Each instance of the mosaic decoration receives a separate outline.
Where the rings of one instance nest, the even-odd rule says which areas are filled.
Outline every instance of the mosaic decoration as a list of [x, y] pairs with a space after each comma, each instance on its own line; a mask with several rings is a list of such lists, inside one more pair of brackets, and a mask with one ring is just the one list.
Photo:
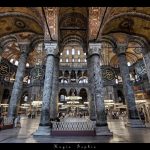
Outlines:
[[15, 25], [19, 28], [25, 28], [25, 23], [24, 22], [20, 20], [16, 20], [15, 23]]
[[136, 73], [138, 76], [142, 76], [146, 74], [147, 73], [146, 70], [145, 65], [143, 61], [140, 61], [140, 62], [136, 64], [135, 69]]
[[58, 13], [57, 15], [58, 11], [56, 7], [47, 7], [45, 10], [47, 21], [50, 31], [52, 39], [57, 40], [58, 36], [57, 33], [58, 35], [57, 30], [57, 19]]
[[0, 64], [0, 75], [3, 76], [7, 76], [10, 72], [10, 68], [8, 64], [9, 63], [7, 63], [4, 61], [3, 60]]

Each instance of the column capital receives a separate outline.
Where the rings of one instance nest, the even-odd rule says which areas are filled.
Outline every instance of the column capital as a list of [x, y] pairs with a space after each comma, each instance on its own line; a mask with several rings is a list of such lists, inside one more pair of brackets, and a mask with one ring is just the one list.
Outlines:
[[89, 43], [88, 55], [90, 56], [94, 54], [98, 54], [99, 56], [101, 48], [101, 43]]
[[44, 43], [44, 45], [47, 55], [55, 55], [56, 56], [58, 54], [58, 50], [57, 43]]
[[29, 53], [30, 49], [31, 51], [30, 46], [30, 42], [29, 42], [21, 41], [23, 42], [18, 42], [18, 46], [19, 46], [21, 54], [22, 53]]
[[116, 47], [115, 52], [117, 55], [124, 54], [126, 53], [128, 47], [127, 43], [118, 43], [117, 45], [117, 49]]

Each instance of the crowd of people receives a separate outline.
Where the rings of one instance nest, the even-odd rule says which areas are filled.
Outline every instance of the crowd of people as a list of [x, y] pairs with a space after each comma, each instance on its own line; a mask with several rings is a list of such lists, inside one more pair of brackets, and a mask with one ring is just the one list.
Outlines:
[[[106, 110], [106, 114], [109, 120], [110, 119], [120, 119], [125, 121], [126, 120], [128, 116], [127, 115], [127, 111], [112, 110]], [[138, 110], [138, 114], [141, 121], [145, 124], [146, 122], [146, 120], [144, 112], [142, 108]]]

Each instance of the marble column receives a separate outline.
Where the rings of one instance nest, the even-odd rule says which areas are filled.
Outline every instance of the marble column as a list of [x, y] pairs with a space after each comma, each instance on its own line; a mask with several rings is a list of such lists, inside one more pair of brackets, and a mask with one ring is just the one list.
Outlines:
[[3, 49], [4, 48], [0, 47], [0, 62], [1, 62]]
[[118, 44], [117, 47], [118, 60], [119, 62], [120, 70], [122, 77], [123, 81], [123, 85], [124, 93], [126, 101], [128, 113], [128, 119], [127, 126], [136, 127], [145, 127], [142, 122], [139, 118], [138, 112], [136, 106], [134, 92], [132, 84], [130, 80], [129, 72], [129, 68], [128, 68], [126, 56], [125, 51], [126, 53], [127, 48], [126, 44]]
[[68, 81], [70, 81], [67, 83], [71, 83], [71, 71], [69, 71]]
[[55, 57], [54, 65], [53, 76], [53, 80], [52, 93], [50, 107], [50, 118], [52, 119], [56, 119], [58, 111], [57, 113], [57, 109], [58, 96], [59, 88], [59, 57], [57, 57], [59, 56]]
[[145, 54], [144, 55], [143, 60], [146, 68], [147, 74], [149, 81], [150, 84], [150, 52], [149, 52]]
[[43, 135], [51, 135], [50, 128], [50, 108], [52, 92], [53, 79], [54, 65], [55, 61], [55, 57], [58, 53], [57, 47], [57, 43], [45, 43], [45, 48], [47, 56], [46, 64], [45, 77], [44, 84], [43, 95], [42, 104], [41, 117], [39, 126], [35, 133], [33, 134], [34, 136]]
[[10, 101], [8, 109], [8, 117], [15, 117], [15, 116], [17, 113], [17, 108], [19, 101], [21, 97], [22, 90], [23, 84], [23, 80], [25, 72], [26, 65], [28, 53], [30, 49], [29, 43], [23, 43], [19, 44], [19, 45], [21, 53], [19, 60], [18, 66], [16, 74], [15, 83], [14, 81], [13, 89], [11, 95]]
[[88, 54], [90, 58], [90, 65], [91, 63], [90, 69], [92, 73], [91, 78], [93, 79], [92, 84], [94, 85], [90, 88], [95, 90], [93, 91], [95, 104], [96, 114], [96, 135], [112, 135], [108, 128], [107, 119], [105, 111], [105, 108], [103, 96], [104, 94], [103, 89], [103, 85], [102, 74], [100, 64], [100, 52], [101, 44], [99, 43], [90, 43], [89, 45], [89, 49]]
[[87, 57], [87, 61], [88, 75], [88, 82], [90, 87], [89, 88], [89, 92], [88, 96], [89, 100], [88, 99], [89, 103], [89, 112], [90, 120], [94, 121], [95, 119], [96, 121], [96, 114], [95, 107], [94, 94], [94, 90], [93, 85], [94, 85], [92, 76], [92, 72], [91, 59], [90, 57]]
[[56, 50], [57, 44], [55, 43], [50, 43], [52, 44], [46, 43], [45, 42], [45, 47], [47, 55], [46, 65], [45, 76], [44, 84], [43, 95], [42, 108], [41, 115], [40, 126], [49, 126], [50, 118], [50, 103], [52, 102], [50, 102], [52, 94], [53, 76], [54, 68], [55, 56], [57, 53], [57, 48]]

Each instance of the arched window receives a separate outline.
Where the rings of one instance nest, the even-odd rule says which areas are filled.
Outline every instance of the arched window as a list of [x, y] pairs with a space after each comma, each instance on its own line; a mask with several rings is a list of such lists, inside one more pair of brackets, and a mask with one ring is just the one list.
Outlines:
[[72, 51], [72, 55], [75, 55], [75, 49], [73, 47]]
[[67, 50], [66, 53], [66, 55], [69, 55], [69, 50]]
[[29, 63], [26, 63], [26, 67], [29, 67]]
[[18, 66], [18, 61], [15, 61], [15, 65]]
[[80, 55], [80, 50], [78, 50], [78, 55]]
[[14, 61], [14, 59], [10, 59], [10, 62], [13, 63]]
[[69, 61], [67, 57], [66, 60], [67, 63]]

